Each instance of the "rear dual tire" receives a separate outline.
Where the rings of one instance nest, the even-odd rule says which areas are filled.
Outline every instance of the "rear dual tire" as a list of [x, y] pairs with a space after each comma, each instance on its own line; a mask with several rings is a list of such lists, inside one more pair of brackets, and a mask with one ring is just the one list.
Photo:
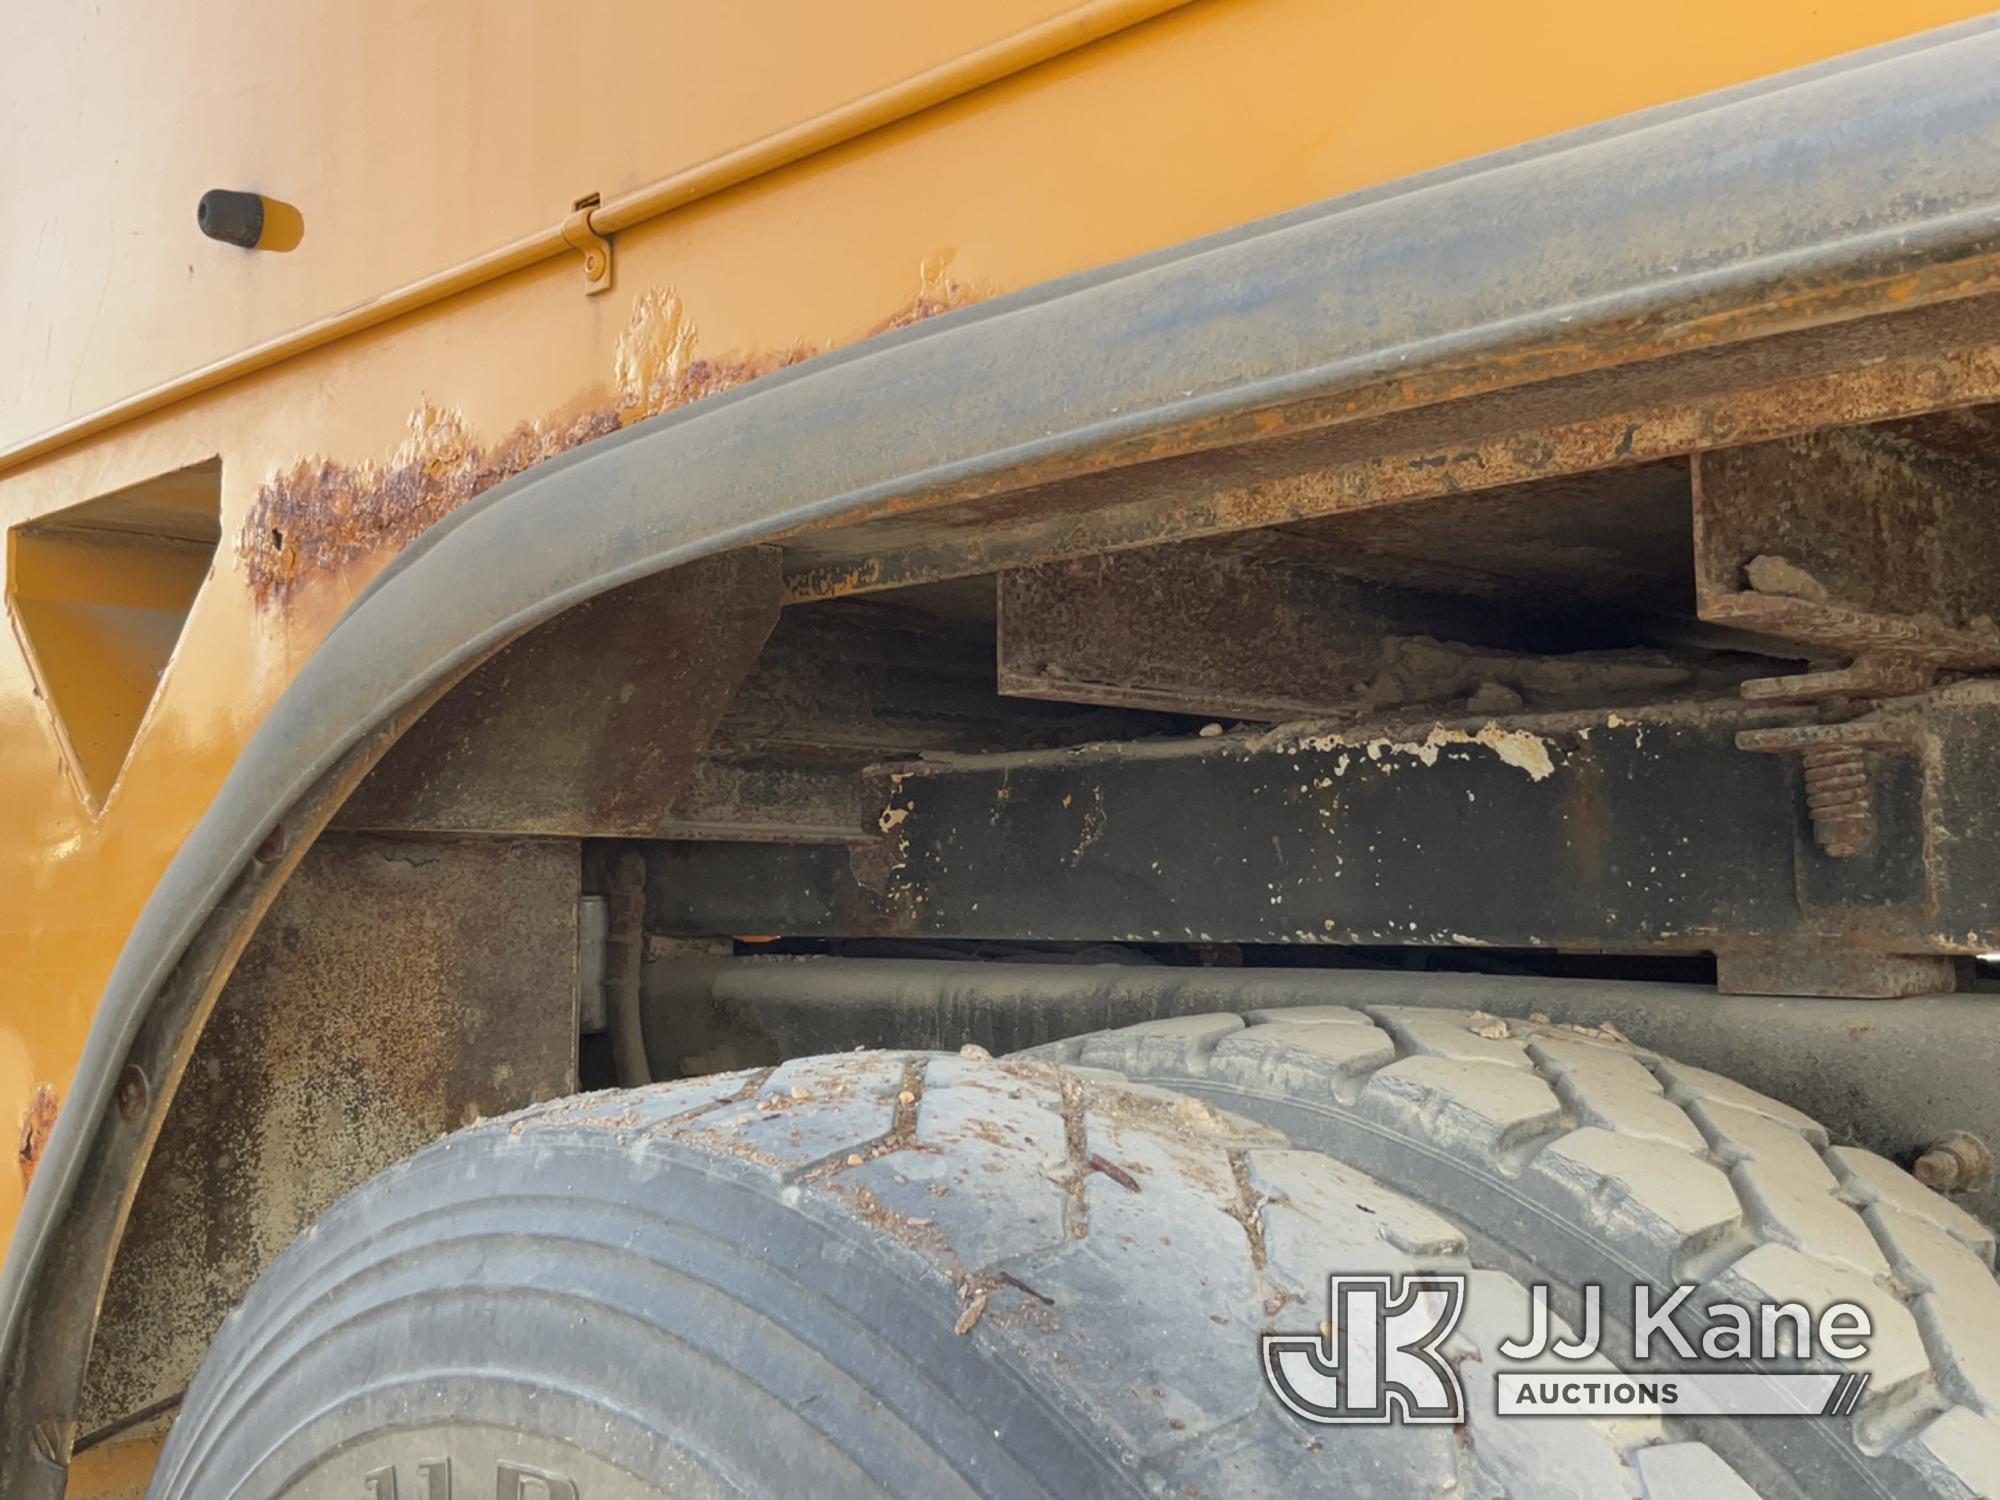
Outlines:
[[[605, 1495], [960, 1496], [1574, 1495], [1724, 1500], [1733, 1495], [1975, 1494], [1939, 1459], [1923, 1470], [1902, 1453], [1882, 1468], [1858, 1455], [1835, 1489], [1803, 1489], [1791, 1459], [1757, 1438], [1726, 1461], [1704, 1442], [1648, 1422], [1496, 1419], [1488, 1380], [1468, 1378], [1465, 1426], [1309, 1427], [1285, 1411], [1263, 1382], [1258, 1334], [1311, 1329], [1325, 1317], [1326, 1275], [1338, 1270], [1470, 1272], [1467, 1314], [1447, 1351], [1467, 1371], [1493, 1370], [1498, 1340], [1527, 1328], [1526, 1276], [1573, 1276], [1573, 1245], [1492, 1234], [1483, 1197], [1463, 1232], [1455, 1184], [1433, 1171], [1439, 1148], [1465, 1149], [1468, 1106], [1519, 1086], [1462, 1078], [1447, 1103], [1411, 1106], [1423, 1128], [1355, 1127], [1355, 1102], [1437, 1087], [1472, 1063], [1409, 1040], [1419, 1032], [1347, 1013], [1290, 1013], [1246, 1030], [1234, 1017], [1172, 1022], [1063, 1044], [1071, 1062], [856, 1053], [546, 1106], [452, 1135], [352, 1193], [278, 1260], [218, 1336], [170, 1437], [150, 1493], [159, 1500], [325, 1496], [380, 1500], [598, 1500]], [[1366, 1038], [1327, 1029], [1364, 1027], [1390, 1039], [1390, 1058], [1361, 1067]], [[1105, 1071], [1173, 1083], [1174, 1094]]]

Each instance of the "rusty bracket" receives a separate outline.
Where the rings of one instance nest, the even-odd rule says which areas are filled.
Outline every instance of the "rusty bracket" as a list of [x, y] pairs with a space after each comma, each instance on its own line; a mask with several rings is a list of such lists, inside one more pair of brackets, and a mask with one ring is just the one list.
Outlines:
[[575, 201], [572, 212], [564, 221], [561, 230], [562, 239], [581, 254], [583, 262], [584, 292], [588, 296], [608, 292], [613, 286], [613, 262], [611, 241], [596, 231], [591, 222], [592, 213], [600, 206], [601, 195], [594, 193]]
[[1833, 658], [1895, 657], [1965, 670], [2000, 668], [2000, 536], [1988, 522], [2000, 493], [2000, 478], [1977, 466], [1876, 431], [1833, 429], [1807, 435], [1698, 454], [1691, 462], [1697, 616], [1705, 621], [1787, 638]]
[[1833, 747], [1901, 751], [1911, 751], [1920, 747], [1921, 732], [1917, 724], [1899, 717], [1875, 716], [1839, 722], [1791, 726], [1773, 726], [1739, 731], [1736, 736], [1737, 749], [1755, 752], [1802, 752], [1817, 748]]
[[1794, 753], [1800, 756], [1807, 807], [1818, 846], [1832, 858], [1850, 858], [1872, 844], [1875, 827], [1874, 775], [1869, 756], [1871, 751], [1914, 751], [1919, 747], [1916, 727], [1890, 718], [1870, 717], [1835, 723], [1761, 728], [1738, 732], [1736, 742], [1738, 750], [1766, 753]]
[[1937, 670], [1934, 663], [1897, 656], [1862, 656], [1845, 667], [1816, 670], [1800, 674], [1754, 679], [1742, 683], [1739, 694], [1748, 702], [1768, 704], [1793, 703], [1818, 703], [1841, 699], [1866, 700], [1911, 696], [1929, 691], [1934, 684]]

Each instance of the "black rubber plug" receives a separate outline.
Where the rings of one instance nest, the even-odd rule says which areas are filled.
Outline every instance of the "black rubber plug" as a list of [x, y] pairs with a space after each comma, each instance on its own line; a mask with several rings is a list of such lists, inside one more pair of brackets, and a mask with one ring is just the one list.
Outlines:
[[245, 248], [255, 248], [263, 234], [265, 223], [265, 200], [258, 193], [215, 189], [204, 193], [198, 204], [197, 221], [202, 233], [212, 239]]

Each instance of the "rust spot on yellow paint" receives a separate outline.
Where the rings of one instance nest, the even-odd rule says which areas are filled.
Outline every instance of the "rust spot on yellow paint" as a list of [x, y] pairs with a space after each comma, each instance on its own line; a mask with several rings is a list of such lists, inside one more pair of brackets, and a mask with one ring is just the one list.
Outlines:
[[953, 254], [948, 250], [924, 259], [919, 268], [919, 290], [911, 301], [871, 330], [871, 334], [878, 334], [913, 325], [932, 317], [976, 303], [982, 295], [974, 285], [954, 277], [950, 271]]
[[[282, 602], [311, 577], [381, 551], [397, 549], [477, 495], [537, 464], [632, 423], [720, 394], [825, 351], [806, 341], [771, 351], [710, 356], [698, 352], [698, 332], [679, 296], [668, 288], [642, 292], [615, 352], [612, 394], [518, 427], [496, 444], [482, 444], [456, 411], [424, 402], [409, 418], [410, 435], [386, 461], [348, 464], [312, 457], [281, 471], [260, 487], [235, 544], [259, 604]], [[922, 262], [916, 294], [870, 333], [905, 327], [979, 300], [974, 286], [951, 275], [949, 252]]]
[[803, 342], [785, 349], [750, 355], [702, 356], [696, 352], [698, 334], [679, 297], [671, 291], [655, 289], [637, 298], [630, 324], [617, 347], [613, 374], [618, 388], [618, 419], [622, 425], [684, 406], [800, 362], [822, 351]]
[[236, 542], [258, 602], [286, 599], [301, 580], [383, 548], [400, 546], [477, 494], [545, 459], [617, 429], [615, 412], [585, 412], [563, 420], [524, 424], [490, 449], [473, 439], [458, 413], [424, 403], [409, 417], [410, 435], [386, 463], [343, 464], [321, 459], [305, 460], [262, 485]]
[[58, 1116], [61, 1103], [53, 1086], [45, 1083], [37, 1087], [22, 1117], [18, 1148], [18, 1157], [24, 1188], [30, 1185]]

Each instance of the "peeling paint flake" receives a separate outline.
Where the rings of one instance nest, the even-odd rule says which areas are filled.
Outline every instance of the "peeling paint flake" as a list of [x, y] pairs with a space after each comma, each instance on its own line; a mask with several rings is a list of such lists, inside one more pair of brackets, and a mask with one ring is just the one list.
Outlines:
[[1554, 769], [1548, 741], [1527, 731], [1502, 729], [1496, 724], [1488, 724], [1474, 735], [1471, 742], [1483, 745], [1494, 752], [1504, 763], [1525, 771], [1533, 781], [1539, 782], [1552, 774]]
[[[1522, 770], [1537, 783], [1555, 772], [1549, 741], [1526, 730], [1507, 730], [1491, 722], [1475, 733], [1436, 726], [1421, 740], [1394, 741], [1385, 737], [1372, 738], [1361, 745], [1370, 761], [1380, 763], [1390, 756], [1411, 757], [1426, 767], [1435, 766], [1443, 749], [1454, 745], [1479, 746], [1490, 750], [1504, 763]], [[1296, 747], [1301, 750], [1342, 751], [1356, 747], [1352, 741], [1329, 735], [1301, 738]], [[1344, 752], [1334, 771], [1336, 775], [1343, 774], [1349, 761]]]
[[971, 305], [981, 300], [981, 292], [972, 284], [954, 277], [950, 270], [954, 252], [945, 249], [920, 262], [918, 291], [911, 301], [872, 329], [870, 334], [878, 334], [914, 325], [933, 317]]

